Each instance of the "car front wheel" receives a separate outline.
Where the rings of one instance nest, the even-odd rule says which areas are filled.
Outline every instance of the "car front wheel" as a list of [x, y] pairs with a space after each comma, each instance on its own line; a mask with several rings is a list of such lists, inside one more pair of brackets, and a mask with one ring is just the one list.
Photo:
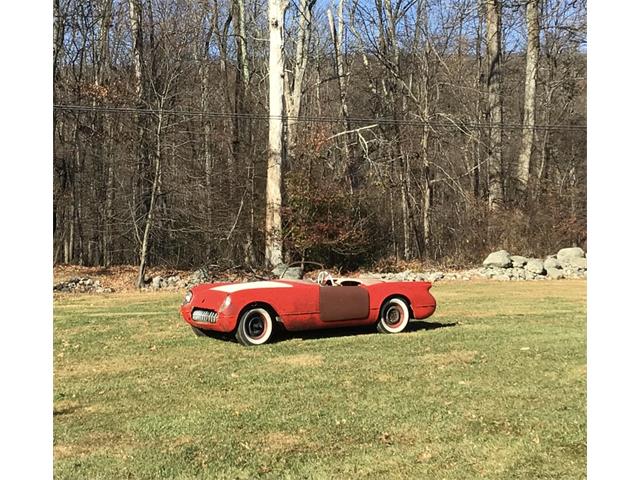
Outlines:
[[264, 344], [271, 338], [273, 331], [273, 319], [271, 314], [264, 308], [257, 307], [248, 310], [242, 314], [239, 320], [235, 336], [239, 343], [246, 346], [252, 346]]
[[399, 333], [403, 331], [408, 324], [410, 315], [407, 303], [403, 299], [395, 297], [386, 301], [382, 306], [377, 326], [378, 331], [382, 333]]

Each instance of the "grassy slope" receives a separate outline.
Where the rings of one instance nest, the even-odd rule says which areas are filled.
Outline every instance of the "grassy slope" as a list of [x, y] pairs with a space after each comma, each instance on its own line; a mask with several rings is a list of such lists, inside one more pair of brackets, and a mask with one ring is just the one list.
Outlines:
[[54, 449], [56, 478], [401, 478], [580, 478], [585, 476], [586, 446], [586, 282], [580, 281], [514, 283], [476, 282], [437, 284], [432, 290], [441, 305], [430, 323], [414, 323], [410, 332], [392, 336], [373, 333], [287, 336], [284, 340], [258, 348], [243, 348], [232, 342], [195, 337], [176, 312], [181, 298], [175, 294], [142, 294], [69, 296], [56, 298], [54, 316]]

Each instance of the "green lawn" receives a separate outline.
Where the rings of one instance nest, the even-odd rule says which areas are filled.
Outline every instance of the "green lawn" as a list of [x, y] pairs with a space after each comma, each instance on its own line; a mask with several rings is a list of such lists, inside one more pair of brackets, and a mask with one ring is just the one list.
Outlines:
[[179, 294], [125, 294], [61, 296], [54, 300], [54, 475], [59, 479], [194, 478], [406, 478], [443, 479], [584, 478], [586, 474], [586, 281], [462, 282], [437, 284], [431, 289], [440, 306], [429, 322], [414, 322], [407, 333], [383, 336], [370, 329], [280, 336], [278, 342], [255, 348], [244, 348], [233, 342], [196, 337], [178, 315]]

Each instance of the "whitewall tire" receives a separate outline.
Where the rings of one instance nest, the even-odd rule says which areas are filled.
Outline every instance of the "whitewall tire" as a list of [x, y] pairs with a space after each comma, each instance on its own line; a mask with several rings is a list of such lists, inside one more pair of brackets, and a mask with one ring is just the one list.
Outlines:
[[410, 319], [410, 315], [409, 308], [405, 300], [395, 297], [384, 302], [380, 310], [380, 313], [377, 328], [381, 333], [400, 333], [405, 329]]
[[235, 336], [239, 343], [246, 346], [250, 346], [261, 345], [269, 341], [273, 332], [273, 319], [271, 314], [265, 308], [256, 307], [245, 311], [240, 317], [237, 327]]

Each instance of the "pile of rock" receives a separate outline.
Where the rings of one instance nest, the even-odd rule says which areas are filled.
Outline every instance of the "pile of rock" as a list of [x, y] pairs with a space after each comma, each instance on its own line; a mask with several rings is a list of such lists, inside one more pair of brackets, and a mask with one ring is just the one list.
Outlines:
[[587, 260], [584, 252], [580, 247], [562, 248], [557, 254], [548, 256], [544, 259], [536, 258], [531, 258], [515, 255], [510, 255], [507, 251], [503, 250], [491, 253], [483, 262], [483, 268], [479, 272], [480, 276], [502, 280], [522, 279], [527, 280], [541, 279], [586, 278], [587, 273]]
[[173, 290], [188, 288], [198, 284], [211, 282], [213, 280], [206, 268], [201, 268], [191, 273], [188, 278], [181, 278], [179, 274], [167, 276], [156, 275], [150, 278], [147, 278], [145, 282], [146, 288], [154, 290], [164, 289]]
[[450, 273], [439, 272], [415, 272], [408, 270], [397, 273], [383, 273], [375, 275], [369, 275], [373, 277], [389, 281], [425, 281], [434, 282], [445, 279], [453, 279]]
[[429, 272], [417, 272], [408, 270], [397, 273], [372, 273], [361, 275], [365, 277], [374, 277], [389, 281], [423, 281], [436, 282], [442, 280], [470, 280], [475, 278], [492, 279], [505, 281], [518, 280], [533, 280], [575, 278], [587, 278], [587, 262], [585, 253], [580, 247], [562, 248], [555, 255], [550, 255], [545, 258], [533, 258], [511, 254], [504, 250], [491, 253], [484, 261], [482, 267], [462, 271], [446, 272], [439, 271]]
[[163, 289], [173, 289], [182, 288], [187, 286], [187, 282], [180, 279], [179, 275], [173, 275], [168, 277], [164, 277], [157, 275], [152, 277], [148, 283], [147, 288], [150, 288], [154, 290]]
[[55, 292], [78, 293], [110, 293], [114, 292], [114, 289], [108, 287], [104, 287], [101, 285], [99, 280], [94, 280], [87, 277], [75, 277], [58, 283], [54, 285], [53, 290]]

